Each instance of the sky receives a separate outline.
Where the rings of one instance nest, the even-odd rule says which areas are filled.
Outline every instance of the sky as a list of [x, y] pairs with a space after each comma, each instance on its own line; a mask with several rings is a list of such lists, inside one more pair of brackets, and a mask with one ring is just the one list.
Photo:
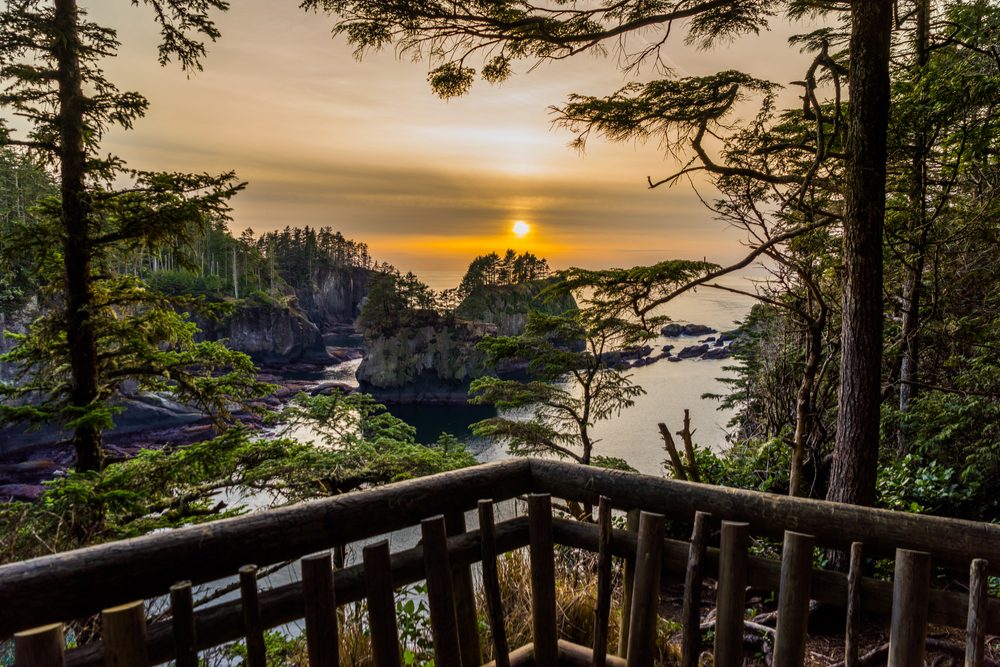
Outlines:
[[[116, 28], [123, 43], [119, 57], [105, 64], [109, 75], [121, 89], [141, 91], [150, 101], [150, 111], [130, 132], [114, 131], [103, 145], [137, 168], [205, 172], [234, 171], [250, 185], [233, 202], [234, 233], [249, 227], [258, 232], [292, 226], [330, 226], [369, 245], [373, 255], [405, 271], [462, 270], [475, 255], [509, 247], [547, 257], [555, 268], [630, 266], [677, 258], [732, 262], [743, 255], [742, 235], [712, 217], [689, 184], [649, 190], [645, 177], [664, 178], [678, 165], [655, 144], [611, 144], [593, 137], [583, 154], [569, 147], [571, 132], [553, 127], [550, 106], [564, 101], [569, 93], [608, 95], [628, 81], [617, 69], [615, 59], [585, 54], [557, 63], [518, 63], [515, 76], [498, 87], [478, 80], [469, 95], [445, 102], [432, 94], [426, 80], [429, 65], [387, 51], [356, 61], [344, 39], [331, 37], [332, 17], [300, 11], [295, 1], [237, 0], [229, 12], [217, 18], [223, 37], [210, 47], [203, 71], [187, 77], [177, 66], [159, 67], [156, 60], [157, 31], [147, 9], [119, 0], [80, 0], [93, 19]], [[708, 52], [693, 50], [674, 37], [664, 52], [666, 62], [678, 75], [694, 75], [734, 68], [784, 84], [802, 77], [809, 60], [785, 41], [797, 29], [779, 23], [772, 32], [743, 39]], [[521, 238], [510, 231], [519, 219], [532, 229]], [[710, 199], [712, 187], [700, 180], [697, 190]], [[795, 104], [794, 86], [785, 93], [785, 103]]]

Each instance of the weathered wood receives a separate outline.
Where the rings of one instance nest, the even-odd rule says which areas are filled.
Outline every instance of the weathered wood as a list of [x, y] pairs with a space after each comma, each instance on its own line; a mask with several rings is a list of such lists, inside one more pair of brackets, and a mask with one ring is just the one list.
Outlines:
[[497, 552], [493, 506], [493, 501], [488, 499], [479, 501], [478, 512], [481, 543], [483, 588], [494, 651], [494, 663], [496, 667], [510, 667], [504, 613], [499, 582], [497, 563]]
[[598, 518], [599, 541], [597, 567], [597, 591], [595, 607], [594, 632], [594, 641], [592, 654], [593, 662], [593, 667], [605, 667], [607, 662], [608, 640], [612, 591], [612, 555], [611, 551], [612, 529], [610, 500], [603, 496], [599, 499]]
[[859, 638], [861, 623], [861, 583], [863, 562], [862, 561], [862, 545], [859, 541], [851, 544], [849, 571], [847, 581], [847, 601], [845, 635], [845, 667], [858, 667], [860, 643]]
[[[587, 467], [552, 460], [530, 459], [532, 491], [549, 493], [557, 497], [580, 502], [596, 502], [600, 495], [608, 496], [617, 510], [638, 507], [680, 520], [689, 520], [695, 511], [706, 511], [721, 520], [750, 522], [754, 531], [780, 537], [786, 528], [813, 535], [820, 546], [849, 547], [851, 541], [861, 541], [870, 555], [891, 555], [898, 546], [930, 552], [938, 564], [948, 564], [966, 569], [971, 558], [1000, 552], [1000, 525], [899, 512], [687, 482], [625, 472]], [[990, 563], [990, 573], [1000, 573], [1000, 563]]]
[[339, 663], [339, 634], [337, 608], [330, 551], [303, 557], [301, 567], [305, 629], [309, 663], [309, 667], [337, 667]]
[[176, 667], [198, 667], [198, 655], [196, 647], [196, 632], [194, 618], [192, 588], [191, 582], [187, 581], [175, 583], [170, 589], [171, 619], [175, 652]]
[[893, 589], [893, 602], [888, 663], [889, 667], [923, 667], [925, 650], [928, 601], [928, 593], [930, 585], [931, 557], [929, 553], [903, 549], [898, 549], [895, 562]]
[[988, 563], [983, 559], [974, 559], [970, 566], [970, 576], [968, 614], [968, 619], [966, 629], [967, 636], [965, 658], [965, 667], [982, 667], [985, 656], [985, 635], [988, 591]]
[[435, 660], [435, 664], [444, 667], [462, 667], [461, 649], [459, 640], [454, 591], [452, 583], [452, 571], [447, 550], [445, 519], [441, 515], [421, 521], [421, 527], [423, 554]]
[[[529, 463], [526, 459], [511, 459], [351, 493], [227, 519], [0, 566], [0, 640], [9, 638], [14, 632], [59, 620], [66, 621], [93, 614], [105, 608], [137, 599], [162, 596], [176, 580], [189, 580], [197, 584], [229, 576], [252, 555], [256, 563], [273, 563], [297, 559], [304, 555], [414, 525], [424, 518], [447, 511], [473, 509], [486, 488], [497, 502], [520, 495], [530, 490]], [[58, 604], [52, 604], [54, 592], [58, 592]]]
[[[560, 667], [591, 667], [594, 663], [593, 649], [563, 640], [559, 640], [558, 645], [559, 663]], [[606, 664], [610, 667], [626, 667], [627, 664], [625, 660], [616, 656], [606, 656]]]
[[623, 571], [623, 593], [619, 635], [619, 643], [617, 649], [617, 656], [623, 658], [627, 655], [631, 604], [633, 588], [635, 565], [635, 548], [639, 523], [640, 509], [629, 509], [626, 516], [626, 531], [630, 533], [629, 550], [624, 555], [620, 554], [624, 558]]
[[655, 656], [655, 645], [660, 586], [664, 529], [664, 515], [642, 512], [640, 518], [636, 557], [636, 569], [630, 615], [630, 630], [626, 660], [629, 667], [652, 667]]
[[554, 546], [552, 530], [551, 497], [545, 494], [530, 494], [528, 498], [528, 505], [531, 583], [532, 635], [535, 662], [540, 667], [556, 667], [558, 659], [554, 561]]
[[684, 410], [683, 426], [682, 430], [678, 432], [684, 445], [689, 477], [692, 482], [700, 482], [700, 475], [697, 466], [693, 441], [693, 436], [696, 430], [690, 429], [690, 416], [689, 409]]
[[814, 541], [812, 536], [786, 530], [783, 546], [781, 565], [781, 577], [779, 591], [777, 624], [774, 650], [773, 667], [799, 667], [804, 663], [806, 639], [809, 617], [810, 590]]
[[[476, 667], [483, 662], [480, 650], [478, 616], [472, 570], [468, 564], [454, 565], [452, 579], [462, 660], [464, 667]], [[448, 536], [456, 536], [466, 532], [465, 512], [461, 511], [453, 511], [444, 514]]]
[[[242, 613], [240, 600], [210, 606], [195, 613], [199, 649], [203, 650], [242, 637]], [[260, 597], [262, 617], [266, 628], [272, 628], [303, 618], [302, 582], [294, 582], [263, 592]], [[392, 554], [392, 586], [398, 588], [424, 580], [422, 547], [416, 548]], [[335, 572], [336, 599], [340, 605], [365, 599], [366, 592], [363, 566], [359, 564]], [[497, 550], [501, 553], [528, 545], [528, 526], [526, 517], [518, 517], [496, 524]], [[157, 664], [172, 659], [173, 653], [170, 622], [162, 622], [150, 626], [148, 634], [151, 660]], [[449, 538], [449, 550], [453, 563], [469, 564], [480, 560], [479, 531], [471, 531], [466, 535]], [[85, 647], [67, 652], [67, 666], [72, 667], [89, 667], [103, 664], [102, 642], [93, 642]]]
[[150, 664], [146, 644], [146, 621], [144, 604], [141, 600], [103, 610], [101, 616], [103, 642], [105, 646], [104, 663], [106, 667], [146, 667]]
[[677, 479], [685, 481], [688, 480], [687, 470], [679, 455], [671, 433], [666, 424], [661, 422], [657, 425], [664, 443], [664, 447], [669, 456], [670, 462]]
[[749, 527], [747, 523], [723, 521], [721, 525], [721, 539], [718, 572], [717, 609], [714, 663], [717, 667], [741, 667], [743, 660], [743, 639], [746, 599], [747, 563], [749, 535]]
[[17, 633], [14, 638], [14, 650], [15, 664], [19, 667], [65, 667], [65, 632], [63, 624], [56, 623]]
[[697, 667], [702, 644], [700, 625], [701, 615], [700, 611], [702, 590], [703, 562], [705, 556], [709, 514], [702, 512], [695, 512], [694, 522], [685, 573], [685, 584], [682, 614], [681, 667]]
[[257, 566], [251, 564], [239, 567], [239, 576], [243, 622], [243, 632], [245, 639], [247, 654], [247, 666], [252, 667], [266, 667], [266, 654], [264, 638], [264, 629], [261, 616], [257, 576]]
[[[535, 665], [534, 656], [534, 646], [530, 643], [516, 649], [509, 654], [509, 663], [511, 667], [531, 667]], [[499, 667], [495, 661], [491, 661], [484, 666], [486, 667]]]
[[367, 594], [369, 625], [372, 648], [372, 660], [374, 667], [400, 667], [400, 654], [394, 592], [391, 575], [391, 560], [388, 540], [383, 540], [363, 548], [364, 570]]

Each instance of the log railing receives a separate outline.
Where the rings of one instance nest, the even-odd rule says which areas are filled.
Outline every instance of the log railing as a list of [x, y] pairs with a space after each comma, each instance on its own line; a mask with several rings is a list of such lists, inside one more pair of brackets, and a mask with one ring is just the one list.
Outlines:
[[[983, 665], [985, 634], [1000, 634], [1000, 601], [987, 595], [986, 577], [1000, 565], [1000, 526], [728, 489], [549, 461], [520, 459], [486, 465], [212, 523], [0, 566], [0, 640], [15, 636], [17, 667], [160, 664], [174, 659], [179, 667], [197, 665], [197, 651], [245, 638], [249, 667], [263, 666], [263, 632], [304, 618], [310, 666], [337, 666], [337, 606], [367, 599], [375, 667], [400, 665], [393, 595], [397, 588], [426, 579], [436, 664], [468, 667], [481, 662], [471, 564], [482, 561], [482, 583], [496, 665], [652, 665], [661, 576], [685, 581], [681, 644], [683, 666], [696, 665], [702, 646], [700, 603], [703, 577], [717, 580], [714, 659], [722, 667], [742, 664], [747, 589], [778, 592], [777, 627], [763, 629], [771, 638], [775, 665], [802, 665], [811, 599], [845, 609], [845, 664], [857, 664], [859, 619], [862, 612], [891, 618], [890, 665], [922, 665], [927, 622], [967, 629], [966, 665]], [[555, 544], [596, 552], [598, 579], [594, 649], [566, 643], [557, 638], [553, 554]], [[530, 548], [533, 643], [525, 647], [507, 646], [496, 568], [496, 555], [526, 546]], [[361, 563], [333, 570], [328, 550], [419, 524], [423, 544], [391, 554], [386, 541], [367, 544]], [[625, 559], [625, 588], [620, 647], [608, 647], [612, 556]], [[194, 610], [190, 587], [238, 574], [241, 599]], [[256, 566], [301, 559], [302, 580], [259, 592]], [[102, 639], [65, 652], [63, 623], [101, 613]], [[816, 547], [851, 549], [851, 568], [847, 574], [812, 568]], [[971, 571], [969, 593], [931, 587], [932, 565]], [[552, 498], [598, 507], [596, 524], [565, 520], [552, 516]], [[771, 536], [783, 540], [781, 561], [752, 556], [748, 549], [751, 535]], [[896, 558], [894, 582], [863, 577], [863, 557]], [[494, 522], [493, 502], [527, 496], [529, 515]], [[147, 623], [142, 600], [170, 596], [171, 620]], [[666, 520], [693, 526], [690, 540], [663, 538]], [[611, 528], [611, 509], [628, 512], [625, 531]], [[466, 531], [464, 512], [478, 508], [479, 528]]]

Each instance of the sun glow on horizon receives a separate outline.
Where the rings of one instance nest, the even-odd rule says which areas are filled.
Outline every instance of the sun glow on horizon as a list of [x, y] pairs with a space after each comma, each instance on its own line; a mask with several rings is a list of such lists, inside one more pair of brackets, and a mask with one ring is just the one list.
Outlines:
[[526, 222], [522, 220], [518, 220], [513, 223], [512, 231], [517, 237], [522, 238], [528, 234], [531, 230], [531, 226]]

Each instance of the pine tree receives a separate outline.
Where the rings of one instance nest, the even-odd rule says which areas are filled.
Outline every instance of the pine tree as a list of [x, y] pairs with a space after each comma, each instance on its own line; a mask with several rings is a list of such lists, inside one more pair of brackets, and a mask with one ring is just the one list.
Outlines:
[[[180, 312], [197, 304], [172, 300], [149, 289], [138, 277], [114, 272], [115, 258], [137, 251], [184, 247], [198, 230], [206, 230], [226, 220], [227, 200], [243, 187], [231, 172], [217, 176], [135, 171], [113, 156], [99, 157], [101, 136], [113, 125], [128, 128], [145, 113], [147, 102], [139, 93], [119, 91], [102, 73], [100, 60], [115, 56], [119, 42], [114, 31], [89, 21], [75, 0], [12, 0], [0, 14], [0, 106], [27, 119], [30, 128], [23, 137], [0, 124], [0, 145], [21, 146], [48, 163], [58, 173], [59, 197], [38, 209], [36, 221], [20, 240], [34, 251], [35, 272], [50, 288], [45, 295], [48, 311], [7, 357], [24, 371], [19, 385], [2, 387], [5, 399], [1, 414], [6, 420], [61, 421], [72, 430], [78, 470], [100, 469], [103, 460], [102, 431], [112, 426], [116, 396], [126, 381], [136, 381], [144, 389], [173, 391], [180, 400], [195, 404], [222, 420], [228, 418], [230, 401], [245, 399], [261, 391], [249, 359], [214, 343], [195, 343], [196, 328]], [[219, 34], [208, 12], [228, 8], [224, 0], [148, 0], [161, 27], [160, 63], [176, 59], [185, 70], [199, 69], [206, 39], [215, 40]], [[115, 190], [110, 184], [128, 180], [129, 186]]]

